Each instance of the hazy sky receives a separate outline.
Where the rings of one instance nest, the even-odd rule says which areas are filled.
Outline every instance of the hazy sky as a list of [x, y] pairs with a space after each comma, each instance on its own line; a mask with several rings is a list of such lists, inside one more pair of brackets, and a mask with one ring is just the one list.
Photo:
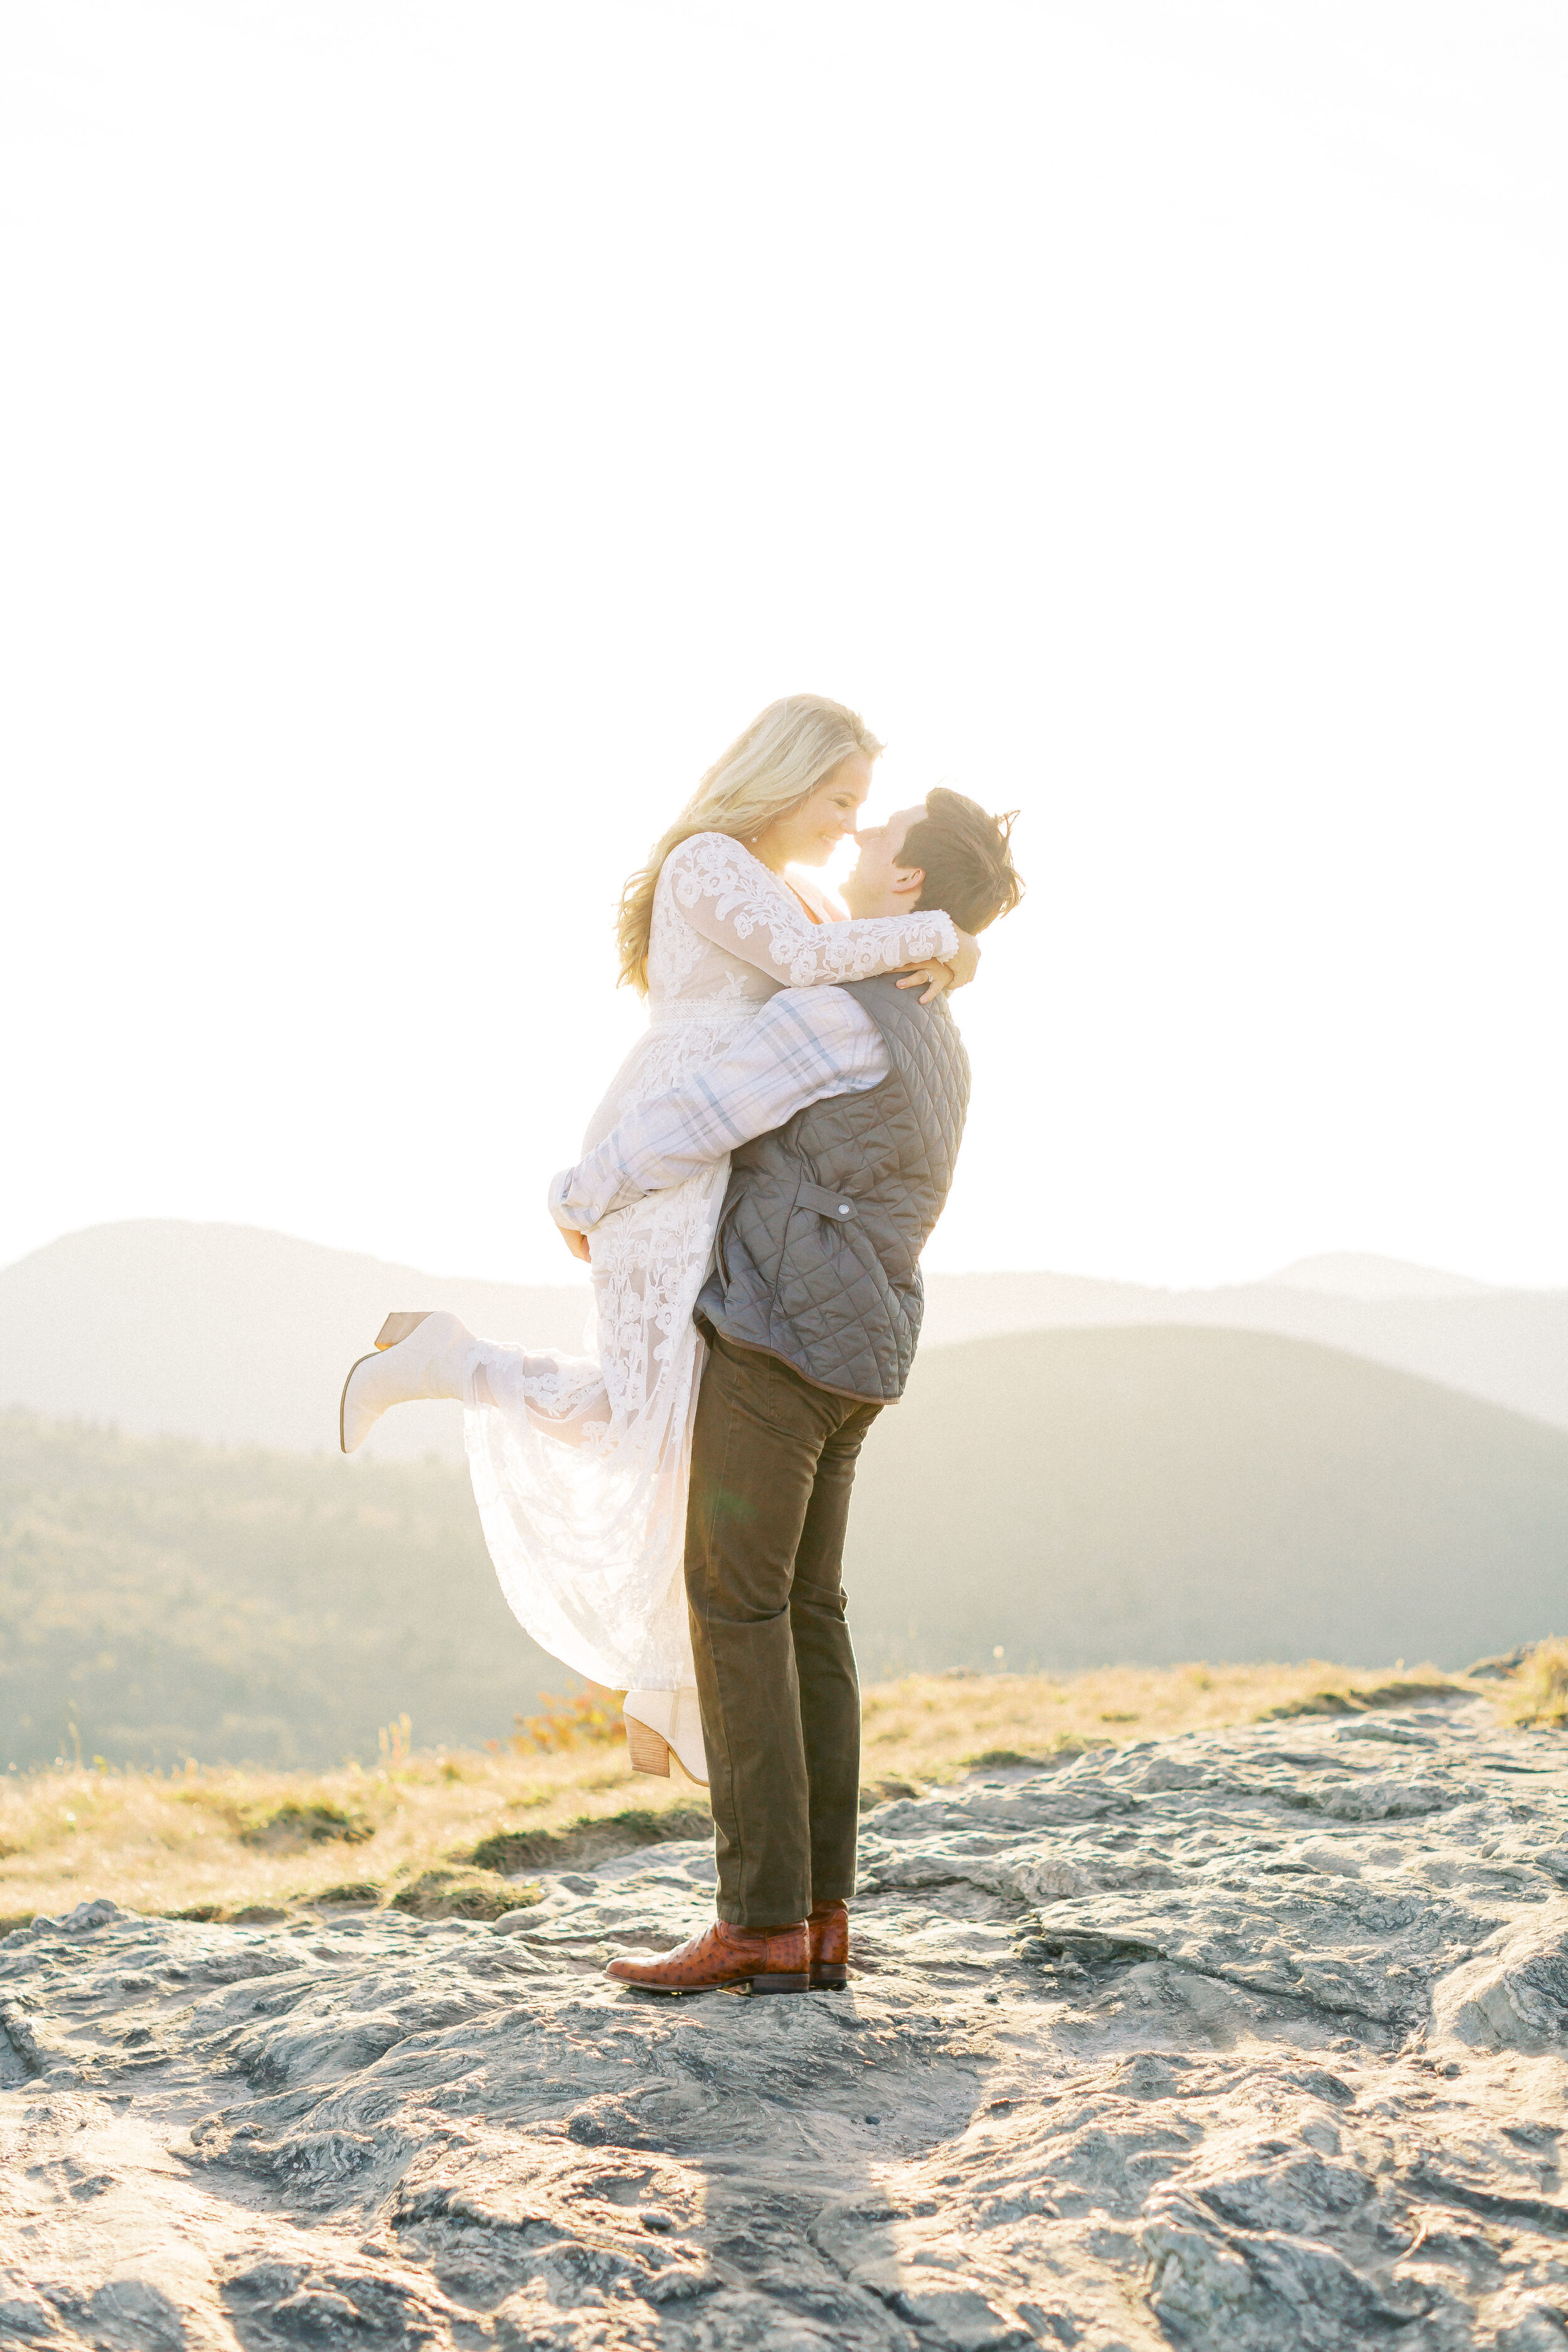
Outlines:
[[10, 0], [0, 22], [0, 463], [4, 467], [5, 1145], [0, 1261], [95, 1221], [156, 1214], [247, 1221], [456, 1273], [568, 1278], [539, 1202], [643, 1017], [612, 985], [610, 913], [618, 886], [739, 725], [779, 692], [819, 689], [854, 702], [890, 746], [878, 793], [898, 806], [941, 779], [1023, 814], [1017, 843], [1031, 890], [958, 1006], [977, 1073], [965, 1163], [931, 1261], [1210, 1282], [1325, 1248], [1374, 1248], [1514, 1282], [1568, 1284], [1563, 1063], [1568, 18], [1546, 0], [1051, 0], [678, 5], [668, 0]]

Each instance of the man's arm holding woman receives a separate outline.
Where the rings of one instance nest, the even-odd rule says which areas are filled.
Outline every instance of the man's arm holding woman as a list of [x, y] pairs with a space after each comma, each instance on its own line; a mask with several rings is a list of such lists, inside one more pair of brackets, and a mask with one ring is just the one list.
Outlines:
[[571, 1245], [605, 1218], [649, 1193], [674, 1187], [828, 1095], [862, 1091], [888, 1076], [888, 1054], [876, 1023], [852, 996], [831, 985], [781, 991], [766, 1003], [738, 1041], [691, 1077], [637, 1106], [580, 1161], [550, 1180], [549, 1212]]

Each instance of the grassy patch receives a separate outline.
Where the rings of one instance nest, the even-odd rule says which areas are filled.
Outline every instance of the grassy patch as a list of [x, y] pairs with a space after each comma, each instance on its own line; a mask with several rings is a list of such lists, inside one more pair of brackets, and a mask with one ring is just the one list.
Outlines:
[[314, 1904], [324, 1906], [335, 1906], [366, 1907], [379, 1906], [382, 1890], [377, 1882], [370, 1880], [351, 1880], [335, 1884], [317, 1890], [311, 1898]]
[[712, 1827], [708, 1808], [686, 1804], [656, 1811], [646, 1808], [628, 1808], [607, 1816], [581, 1818], [559, 1831], [501, 1832], [480, 1842], [465, 1858], [482, 1870], [507, 1872], [542, 1868], [556, 1869], [606, 1861], [652, 1844], [706, 1836]]
[[540, 1899], [538, 1883], [523, 1887], [494, 1872], [460, 1865], [444, 1865], [423, 1870], [391, 1895], [390, 1907], [423, 1919], [452, 1917], [491, 1920]]
[[351, 1811], [340, 1805], [320, 1801], [304, 1806], [289, 1799], [271, 1808], [252, 1809], [236, 1831], [241, 1844], [265, 1852], [280, 1852], [336, 1839], [350, 1844], [364, 1843], [376, 1835], [376, 1825], [361, 1811]]
[[860, 1791], [860, 1811], [866, 1811], [881, 1803], [901, 1800], [916, 1799], [926, 1792], [921, 1784], [898, 1775], [885, 1775], [873, 1781], [862, 1782]]
[[1346, 1716], [1411, 1704], [1424, 1697], [1452, 1696], [1467, 1686], [1441, 1675], [1435, 1669], [1414, 1679], [1396, 1679], [1367, 1686], [1330, 1686], [1308, 1693], [1266, 1709], [1259, 1720], [1288, 1719], [1310, 1716]]
[[[999, 1748], [983, 1750], [963, 1759], [973, 1769], [1024, 1768], [1040, 1769], [1054, 1759], [1047, 1755], [1039, 1753], [1027, 1753], [1014, 1748]], [[862, 1789], [862, 1804], [872, 1791]], [[1075, 1748], [1068, 1751], [1057, 1751], [1076, 1753], [1082, 1752]]]

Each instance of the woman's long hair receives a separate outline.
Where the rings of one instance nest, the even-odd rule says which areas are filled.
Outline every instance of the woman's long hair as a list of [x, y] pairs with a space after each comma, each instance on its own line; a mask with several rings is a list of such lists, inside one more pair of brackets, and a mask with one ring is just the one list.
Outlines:
[[708, 830], [750, 843], [776, 819], [791, 812], [845, 759], [859, 754], [874, 761], [883, 748], [856, 712], [827, 698], [792, 695], [766, 708], [707, 771], [685, 810], [656, 844], [643, 867], [631, 877], [622, 894], [617, 926], [620, 963], [618, 981], [646, 994], [648, 950], [655, 888], [665, 858], [682, 841]]

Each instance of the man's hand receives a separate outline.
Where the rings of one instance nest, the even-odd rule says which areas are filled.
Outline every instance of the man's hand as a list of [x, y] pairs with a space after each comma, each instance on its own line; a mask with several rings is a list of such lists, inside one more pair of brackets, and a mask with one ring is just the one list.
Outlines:
[[574, 1256], [583, 1262], [591, 1262], [590, 1245], [586, 1234], [578, 1230], [565, 1227], [558, 1227], [568, 1248]]

